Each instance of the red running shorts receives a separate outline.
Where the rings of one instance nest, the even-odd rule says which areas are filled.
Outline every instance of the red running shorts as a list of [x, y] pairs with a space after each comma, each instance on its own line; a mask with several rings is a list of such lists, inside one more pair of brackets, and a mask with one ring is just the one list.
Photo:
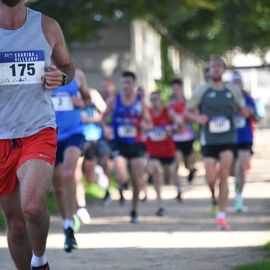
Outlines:
[[18, 183], [17, 175], [16, 173], [19, 167], [27, 161], [32, 159], [36, 159], [43, 160], [48, 162], [52, 165], [54, 165], [55, 161], [57, 141], [57, 137], [56, 130], [52, 128], [46, 128], [31, 136], [23, 138], [17, 139], [8, 139], [0, 140], [0, 195], [5, 195], [11, 193], [15, 190]]

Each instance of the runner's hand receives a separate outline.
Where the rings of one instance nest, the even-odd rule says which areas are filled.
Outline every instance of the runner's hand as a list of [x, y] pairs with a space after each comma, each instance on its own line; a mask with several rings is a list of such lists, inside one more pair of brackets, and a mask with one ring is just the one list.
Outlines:
[[209, 120], [208, 116], [204, 115], [199, 115], [197, 118], [197, 123], [199, 123], [201, 125], [206, 125], [207, 124]]
[[62, 86], [63, 82], [63, 73], [54, 65], [49, 65], [48, 67], [48, 71], [45, 71], [44, 77], [43, 79], [46, 89], [50, 90], [55, 89], [61, 86]]
[[105, 126], [103, 127], [104, 137], [108, 140], [112, 140], [114, 136], [113, 135], [113, 131], [111, 127], [109, 126]]
[[84, 101], [81, 97], [77, 96], [72, 96], [74, 97], [71, 97], [73, 104], [75, 107], [83, 109], [86, 108], [86, 105]]
[[253, 114], [253, 110], [251, 108], [247, 107], [245, 108], [243, 108], [241, 112], [241, 115], [246, 118], [248, 118], [252, 116]]

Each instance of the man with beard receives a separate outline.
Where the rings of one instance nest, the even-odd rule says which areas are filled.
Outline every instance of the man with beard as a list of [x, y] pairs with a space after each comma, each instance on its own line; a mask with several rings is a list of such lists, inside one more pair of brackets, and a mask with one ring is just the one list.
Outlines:
[[49, 225], [49, 216], [47, 208], [47, 195], [51, 187], [56, 148], [56, 131], [55, 116], [49, 90], [56, 88], [70, 81], [74, 73], [74, 67], [70, 58], [61, 29], [56, 21], [26, 7], [23, 0], [0, 0], [0, 121], [1, 125], [0, 136], [0, 205], [3, 211], [7, 225], [9, 249], [17, 269], [22, 270], [36, 269], [43, 270], [49, 270], [48, 261], [45, 254], [47, 236]]
[[[236, 149], [237, 132], [234, 122], [234, 115], [236, 110], [240, 111], [243, 116], [247, 113], [244, 107], [244, 100], [241, 92], [239, 88], [232, 84], [223, 83], [222, 76], [225, 70], [225, 64], [221, 58], [216, 57], [210, 60], [208, 65], [209, 69], [209, 75], [211, 79], [210, 83], [199, 88], [193, 95], [188, 103], [188, 107], [187, 116], [201, 125], [200, 140], [206, 173], [206, 180], [209, 185], [215, 186], [217, 178], [216, 167], [216, 163], [220, 161], [220, 168], [218, 173], [219, 183], [219, 210], [217, 214], [216, 221], [218, 228], [222, 230], [230, 229], [227, 221], [225, 212], [228, 199], [227, 178], [229, 177], [234, 156]], [[199, 109], [199, 114], [194, 113]]]

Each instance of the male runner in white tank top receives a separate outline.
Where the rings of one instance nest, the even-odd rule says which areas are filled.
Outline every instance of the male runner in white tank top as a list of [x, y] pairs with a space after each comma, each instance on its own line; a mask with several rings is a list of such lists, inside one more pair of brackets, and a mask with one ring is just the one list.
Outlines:
[[8, 239], [9, 249], [17, 269], [22, 270], [36, 269], [49, 270], [49, 265], [45, 254], [46, 242], [49, 226], [49, 214], [47, 210], [46, 198], [51, 187], [56, 147], [56, 127], [53, 107], [48, 90], [54, 89], [68, 82], [73, 78], [74, 68], [69, 55], [62, 32], [58, 23], [54, 20], [26, 7], [23, 0], [0, 0], [0, 120], [1, 124], [0, 137], [0, 205], [5, 216], [8, 230]]

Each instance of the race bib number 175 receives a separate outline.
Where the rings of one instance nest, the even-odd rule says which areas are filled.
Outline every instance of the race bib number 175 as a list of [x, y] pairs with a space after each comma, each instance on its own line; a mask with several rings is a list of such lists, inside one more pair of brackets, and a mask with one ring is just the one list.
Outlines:
[[30, 51], [20, 51], [0, 52], [0, 85], [7, 85], [30, 84], [42, 84], [42, 77], [44, 76], [45, 68], [45, 60], [44, 51], [40, 50], [34, 50]]

